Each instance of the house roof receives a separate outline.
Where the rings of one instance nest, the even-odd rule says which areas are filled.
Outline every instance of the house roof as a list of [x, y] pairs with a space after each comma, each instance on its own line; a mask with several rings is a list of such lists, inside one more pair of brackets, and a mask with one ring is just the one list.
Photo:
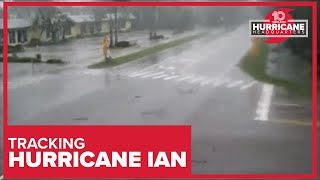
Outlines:
[[[94, 22], [95, 20], [94, 16], [92, 15], [85, 14], [79, 15], [72, 15], [68, 14], [68, 15], [73, 21], [77, 23], [84, 22]], [[118, 18], [127, 18], [131, 20], [136, 18], [135, 17], [134, 15], [130, 13], [131, 14], [127, 14], [121, 13], [119, 12], [118, 14]], [[111, 20], [115, 18], [115, 14], [113, 13], [114, 14], [109, 13], [108, 15], [107, 13], [103, 19], [104, 20]]]
[[[132, 20], [136, 19], [136, 18], [132, 13], [128, 13], [127, 15], [127, 13], [123, 13], [119, 12], [118, 14], [118, 18], [124, 18], [124, 19], [126, 18]], [[110, 20], [115, 19], [115, 14], [113, 13], [108, 13], [107, 15], [106, 13], [104, 20]]]
[[95, 20], [93, 15], [68, 15], [73, 21], [77, 23], [82, 22], [94, 22], [94, 20]]
[[[28, 19], [20, 18], [9, 18], [8, 23], [8, 29], [14, 29], [30, 27], [32, 26], [32, 20]], [[84, 14], [82, 15], [68, 15], [73, 21], [77, 23], [84, 22], [94, 22], [95, 20], [93, 15], [90, 15]], [[131, 13], [126, 14], [124, 13], [119, 12], [118, 14], [118, 18], [124, 18], [132, 20], [136, 19], [136, 17]], [[111, 20], [115, 18], [115, 14], [111, 13], [107, 14], [106, 14], [104, 19], [102, 20]], [[0, 29], [3, 29], [3, 18], [0, 18]]]
[[[9, 17], [8, 22], [8, 29], [11, 29], [24, 28], [32, 26], [32, 22], [30, 20], [19, 18], [12, 18], [10, 19]], [[3, 29], [3, 18], [1, 18], [0, 21], [1, 21], [0, 24], [0, 29]]]

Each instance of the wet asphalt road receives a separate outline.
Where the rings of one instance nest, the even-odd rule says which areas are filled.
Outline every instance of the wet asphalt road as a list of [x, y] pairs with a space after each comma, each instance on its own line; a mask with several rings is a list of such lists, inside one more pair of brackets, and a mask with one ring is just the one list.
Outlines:
[[72, 70], [57, 74], [52, 74], [46, 78], [26, 86], [9, 90], [9, 124], [75, 124], [79, 125], [92, 124], [101, 124], [105, 125], [116, 124], [141, 124], [145, 125], [164, 124], [185, 124], [192, 125], [192, 145], [193, 173], [218, 174], [226, 173], [230, 174], [241, 173], [276, 173], [287, 174], [311, 173], [311, 127], [305, 126], [296, 126], [289, 124], [280, 124], [256, 120], [258, 104], [261, 98], [263, 85], [244, 74], [237, 66], [241, 57], [246, 53], [250, 46], [248, 32], [245, 27], [240, 27], [233, 32], [219, 36], [209, 36], [197, 41], [130, 63], [112, 69], [102, 70]]

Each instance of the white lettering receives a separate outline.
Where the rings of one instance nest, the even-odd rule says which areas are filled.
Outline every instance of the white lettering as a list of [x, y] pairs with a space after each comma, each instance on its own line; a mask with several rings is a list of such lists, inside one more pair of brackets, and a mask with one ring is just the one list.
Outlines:
[[141, 152], [129, 152], [129, 167], [141, 167]]

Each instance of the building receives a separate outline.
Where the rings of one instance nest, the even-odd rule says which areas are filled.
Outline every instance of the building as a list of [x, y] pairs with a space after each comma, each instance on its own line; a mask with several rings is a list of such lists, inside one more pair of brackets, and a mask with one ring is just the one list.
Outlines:
[[[95, 19], [93, 15], [83, 14], [85, 15], [68, 15], [74, 23], [74, 24], [71, 28], [70, 32], [72, 37], [85, 36], [96, 34], [107, 33], [111, 32], [110, 31], [110, 27], [112, 22], [115, 18], [115, 14], [106, 14], [104, 18], [100, 19], [102, 20], [96, 23]], [[131, 30], [133, 21], [136, 19], [134, 15], [130, 13], [129, 14], [119, 13], [118, 12], [118, 16], [119, 30], [122, 32], [126, 32]]]
[[[56, 39], [61, 39], [65, 38], [67, 39], [73, 37], [82, 37], [101, 34], [105, 34], [110, 32], [111, 24], [115, 18], [115, 14], [107, 14], [99, 22], [95, 21], [94, 16], [89, 14], [73, 15], [66, 14], [68, 18], [72, 19], [72, 25], [63, 28], [59, 27], [59, 28], [55, 35]], [[10, 17], [8, 21], [8, 43], [13, 46], [20, 44], [22, 45], [27, 44], [32, 40], [44, 42], [52, 41], [53, 37], [51, 32], [41, 29], [41, 27], [33, 25], [33, 20], [14, 17]], [[118, 13], [118, 17], [119, 29], [122, 32], [126, 32], [131, 30], [133, 21], [135, 20], [134, 14], [122, 13]], [[1, 38], [3, 33], [3, 25], [1, 22], [0, 28]], [[3, 22], [3, 19], [0, 20]]]
[[[24, 44], [28, 43], [31, 37], [30, 38], [31, 28], [32, 23], [29, 21], [25, 19], [17, 18], [13, 18], [8, 21], [8, 44], [11, 45]], [[2, 41], [3, 43], [3, 23], [1, 23], [0, 26], [1, 43]], [[1, 17], [1, 22], [3, 22], [3, 20]]]
[[[119, 12], [117, 15], [118, 22], [119, 26], [119, 30], [122, 32], [126, 32], [131, 30], [132, 29], [132, 25], [133, 23], [136, 19], [136, 17], [131, 13], [125, 13]], [[110, 21], [115, 19], [115, 14], [106, 14], [104, 19]]]

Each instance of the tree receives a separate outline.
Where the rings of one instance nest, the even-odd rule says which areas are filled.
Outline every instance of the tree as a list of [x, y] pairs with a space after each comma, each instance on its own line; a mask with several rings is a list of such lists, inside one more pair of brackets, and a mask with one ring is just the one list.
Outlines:
[[[104, 18], [107, 12], [107, 8], [106, 7], [102, 7], [98, 6], [100, 7], [91, 7], [91, 9], [90, 9], [94, 16], [95, 24], [97, 28], [98, 26], [101, 27], [101, 23], [103, 18]], [[100, 31], [101, 29], [99, 28], [98, 30]]]
[[58, 21], [61, 30], [62, 32], [62, 40], [65, 40], [66, 31], [69, 30], [70, 30], [70, 29], [74, 24], [74, 23], [67, 15], [63, 14], [59, 14], [58, 17], [59, 15], [58, 19], [59, 23]]
[[[115, 45], [117, 45], [118, 41], [119, 24], [118, 19], [118, 8], [116, 5], [114, 8], [114, 29], [115, 41]], [[115, 0], [113, 1], [122, 2], [126, 2], [131, 0]]]
[[[65, 35], [67, 28], [69, 28], [73, 25], [73, 21], [66, 15], [61, 13], [56, 7], [52, 7], [48, 6], [49, 7], [39, 7], [38, 12], [39, 10], [39, 14], [38, 16], [34, 21], [34, 25], [38, 25], [41, 28], [40, 37], [45, 30], [49, 35], [51, 35], [51, 40], [54, 41], [59, 40], [59, 38], [65, 39]], [[58, 33], [59, 31], [63, 32], [59, 35]]]

